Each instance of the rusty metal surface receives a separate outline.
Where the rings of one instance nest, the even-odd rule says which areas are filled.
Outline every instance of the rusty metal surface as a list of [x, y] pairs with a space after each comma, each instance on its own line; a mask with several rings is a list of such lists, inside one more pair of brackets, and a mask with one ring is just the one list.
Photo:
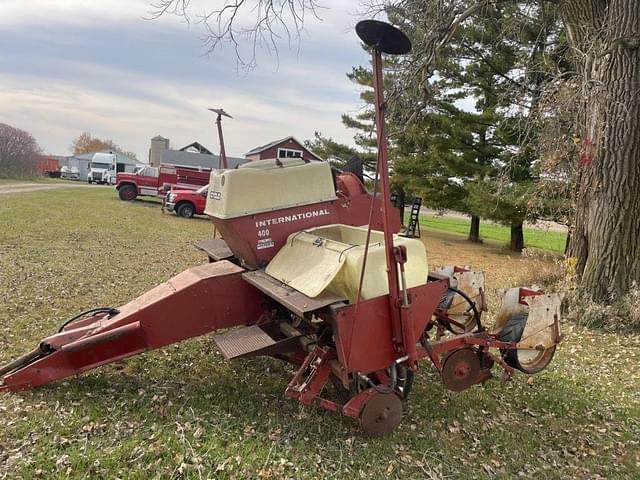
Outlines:
[[447, 355], [444, 359], [441, 374], [444, 386], [450, 390], [458, 392], [464, 390], [477, 383], [480, 379], [480, 360], [476, 352], [472, 348], [466, 347], [455, 350]]
[[517, 368], [523, 372], [529, 374], [537, 373], [545, 369], [549, 365], [553, 358], [556, 350], [556, 346], [555, 344], [550, 347], [539, 349], [519, 349], [515, 350], [515, 358], [517, 361]]
[[320, 401], [322, 406], [331, 410], [335, 410], [338, 406], [334, 403], [320, 398], [319, 395], [322, 391], [332, 373], [331, 360], [334, 360], [334, 350], [328, 347], [316, 347], [308, 353], [299, 369], [288, 385], [284, 394], [290, 398], [297, 398], [301, 403], [309, 405], [316, 401]]
[[241, 277], [247, 282], [284, 306], [297, 315], [302, 317], [307, 313], [323, 308], [331, 304], [344, 301], [343, 297], [329, 293], [324, 293], [314, 298], [309, 297], [286, 285], [274, 278], [270, 276], [263, 270], [244, 272]]
[[39, 347], [21, 356], [18, 358], [0, 368], [0, 377], [15, 370], [24, 366], [32, 362], [44, 354]]
[[545, 295], [527, 296], [523, 299], [529, 306], [528, 318], [518, 347], [523, 348], [549, 348], [557, 343], [557, 333], [556, 325], [559, 325], [561, 299], [558, 294], [543, 294]]
[[393, 431], [400, 423], [402, 418], [403, 408], [402, 401], [396, 393], [376, 393], [366, 402], [361, 413], [360, 420], [363, 431], [368, 435], [374, 437], [380, 437]]
[[271, 346], [276, 343], [270, 336], [259, 327], [253, 326], [239, 328], [214, 336], [214, 340], [220, 351], [226, 359], [231, 359], [241, 357], [253, 352], [255, 352]]
[[485, 290], [485, 283], [484, 272], [470, 271], [463, 272], [457, 272], [453, 274], [453, 278], [457, 281], [457, 288], [469, 296], [475, 302], [477, 310], [485, 310], [484, 299], [482, 294]]
[[233, 257], [233, 253], [226, 243], [223, 239], [209, 239], [195, 242], [193, 244], [195, 247], [205, 252], [211, 258], [216, 261], [227, 259]]

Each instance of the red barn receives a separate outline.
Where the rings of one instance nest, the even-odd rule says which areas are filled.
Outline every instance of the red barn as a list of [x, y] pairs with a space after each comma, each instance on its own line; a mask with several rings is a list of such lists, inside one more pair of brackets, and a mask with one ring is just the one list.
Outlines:
[[267, 159], [271, 159], [302, 158], [308, 161], [323, 161], [320, 157], [308, 149], [300, 142], [291, 136], [290, 136], [285, 138], [268, 143], [268, 144], [257, 147], [245, 154], [246, 158], [251, 161]]

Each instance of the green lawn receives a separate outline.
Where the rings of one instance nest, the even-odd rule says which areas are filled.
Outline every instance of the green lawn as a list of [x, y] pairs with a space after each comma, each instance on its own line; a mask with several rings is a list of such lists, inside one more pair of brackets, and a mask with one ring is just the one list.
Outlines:
[[[111, 365], [62, 383], [18, 394], [0, 395], [0, 479], [67, 478], [319, 479], [564, 478], [640, 478], [640, 338], [564, 325], [565, 340], [548, 370], [531, 378], [520, 374], [504, 386], [497, 378], [458, 394], [443, 389], [436, 370], [424, 361], [400, 427], [392, 436], [376, 440], [362, 437], [356, 421], [313, 407], [305, 407], [283, 396], [294, 369], [270, 358], [225, 361], [207, 336]], [[54, 332], [63, 320], [89, 307], [121, 305], [184, 269], [205, 261], [204, 255], [192, 247], [192, 241], [210, 237], [212, 225], [205, 219], [184, 220], [161, 212], [157, 202], [121, 203], [112, 188], [75, 188], [1, 196], [0, 215], [0, 365], [33, 348], [41, 338]], [[520, 269], [522, 258], [513, 256], [513, 270]], [[506, 256], [488, 248], [485, 256], [500, 255], [503, 264]]]
[[[539, 228], [530, 228], [524, 228], [525, 246], [555, 252], [564, 252], [566, 237], [566, 233]], [[470, 223], [470, 219], [464, 218], [455, 218], [435, 215], [421, 214], [420, 219], [421, 226], [432, 229], [450, 232], [467, 236], [469, 232]], [[481, 221], [480, 228], [480, 234], [482, 239], [493, 240], [504, 244], [508, 244], [510, 239], [510, 227], [490, 222]]]

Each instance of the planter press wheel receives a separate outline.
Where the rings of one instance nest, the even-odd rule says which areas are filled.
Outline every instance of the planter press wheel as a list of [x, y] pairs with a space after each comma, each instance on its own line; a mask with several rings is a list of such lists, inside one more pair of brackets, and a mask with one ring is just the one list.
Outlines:
[[[501, 352], [504, 360], [508, 365], [525, 373], [530, 374], [538, 373], [547, 367], [553, 358], [556, 349], [556, 345], [544, 350], [522, 349], [502, 349]], [[500, 340], [506, 342], [520, 342], [528, 317], [526, 313], [512, 316], [507, 322], [500, 333]]]
[[458, 392], [463, 391], [479, 382], [481, 375], [481, 361], [476, 351], [470, 347], [463, 347], [451, 352], [444, 357], [441, 373], [441, 377], [444, 385], [447, 389]]
[[477, 327], [479, 332], [482, 330], [481, 319], [481, 314], [472, 299], [463, 292], [454, 287], [449, 287], [443, 296], [437, 308], [449, 309], [462, 303], [466, 303], [468, 307], [463, 313], [450, 315], [448, 317], [457, 323], [446, 322], [445, 327], [454, 334], [468, 333], [472, 331]]
[[372, 437], [381, 437], [395, 430], [401, 421], [403, 410], [403, 406], [402, 401], [396, 393], [392, 392], [385, 393], [377, 392], [367, 401], [362, 410], [360, 416], [360, 424], [365, 434]]

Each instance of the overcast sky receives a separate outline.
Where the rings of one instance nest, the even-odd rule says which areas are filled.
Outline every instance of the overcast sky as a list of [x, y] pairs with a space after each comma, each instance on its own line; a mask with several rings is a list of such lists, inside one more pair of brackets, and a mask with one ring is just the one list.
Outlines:
[[[224, 124], [227, 153], [240, 156], [253, 147], [290, 134], [301, 140], [311, 138], [316, 130], [345, 143], [352, 143], [352, 133], [341, 126], [341, 113], [354, 113], [361, 107], [357, 88], [345, 76], [352, 66], [368, 63], [368, 56], [361, 48], [353, 30], [357, 18], [357, 0], [323, 0], [329, 8], [320, 12], [322, 20], [308, 19], [300, 46], [281, 45], [279, 60], [265, 52], [260, 55], [257, 68], [247, 73], [238, 70], [233, 49], [225, 48], [207, 56], [201, 40], [204, 33], [200, 25], [181, 22], [171, 16], [147, 21], [150, 0], [0, 0], [0, 122], [32, 132], [46, 153], [68, 154], [71, 141], [85, 130], [98, 137], [110, 138], [126, 149], [136, 152], [140, 160], [147, 161], [150, 138], [158, 134], [170, 138], [175, 149], [197, 140], [217, 153], [218, 143], [213, 114], [207, 111], [207, 107], [222, 107], [235, 117]], [[216, 3], [221, 0], [191, 0], [194, 7]]]

